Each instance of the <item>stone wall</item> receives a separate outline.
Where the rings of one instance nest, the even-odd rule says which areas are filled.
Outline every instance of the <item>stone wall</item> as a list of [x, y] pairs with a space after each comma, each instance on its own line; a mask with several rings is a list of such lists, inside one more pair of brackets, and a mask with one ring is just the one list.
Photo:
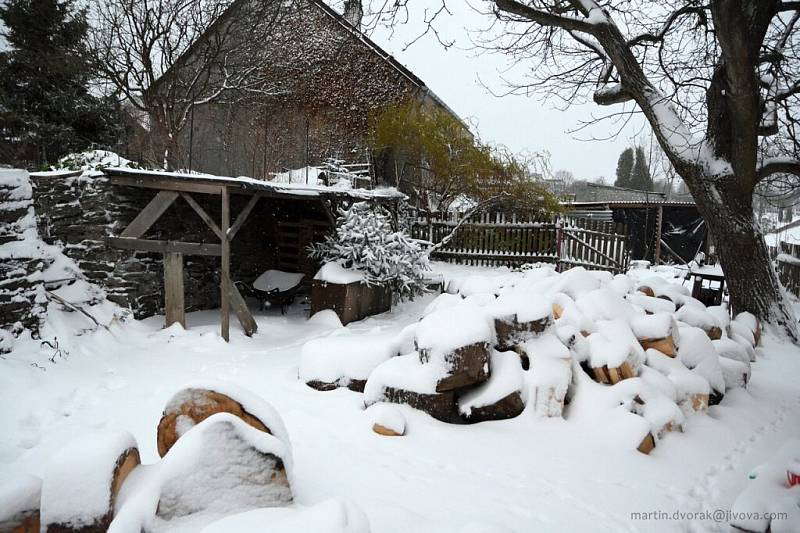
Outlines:
[[106, 236], [116, 233], [130, 221], [148, 201], [147, 195], [137, 189], [115, 190], [101, 173], [84, 173], [83, 175], [66, 177], [58, 175], [32, 176], [33, 192], [41, 238], [49, 244], [59, 245], [67, 256], [74, 260], [86, 277], [106, 290], [108, 299], [132, 310], [137, 318], [157, 314], [163, 306], [161, 257], [157, 254], [135, 253], [109, 248], [105, 243]]
[[30, 183], [27, 171], [0, 169], [0, 328], [17, 333], [27, 327], [36, 338], [45, 309], [45, 295], [41, 275], [48, 262], [44, 248], [38, 238]]

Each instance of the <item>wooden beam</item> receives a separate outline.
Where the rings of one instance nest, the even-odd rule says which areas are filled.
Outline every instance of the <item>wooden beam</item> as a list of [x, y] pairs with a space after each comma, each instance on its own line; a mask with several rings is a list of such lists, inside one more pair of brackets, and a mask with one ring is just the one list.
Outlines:
[[175, 323], [180, 323], [185, 328], [184, 294], [183, 255], [180, 253], [169, 252], [164, 255], [165, 320], [165, 327], [168, 327]]
[[122, 249], [161, 253], [180, 253], [186, 255], [222, 256], [222, 248], [220, 244], [198, 243], [194, 243], [178, 241], [170, 241], [115, 237], [106, 237], [106, 243], [107, 245]]
[[324, 211], [332, 227], [336, 227], [336, 218], [333, 211], [333, 203], [331, 200], [321, 196], [321, 202]]
[[244, 224], [258, 201], [261, 197], [261, 193], [257, 193], [250, 198], [250, 199], [243, 210], [240, 213], [227, 233], [228, 240], [232, 241], [239, 230]]
[[238, 289], [232, 281], [228, 278], [228, 285], [230, 289], [231, 303], [241, 325], [246, 335], [250, 338], [257, 330], [257, 324], [250, 311], [250, 310]]
[[179, 193], [168, 191], [160, 191], [142, 210], [126, 228], [122, 233], [120, 237], [131, 238], [140, 238], [152, 226], [175, 200]]
[[660, 261], [661, 255], [662, 230], [663, 222], [663, 206], [659, 205], [656, 209], [655, 234], [654, 243], [654, 260], [653, 264], [658, 265]]
[[112, 173], [109, 175], [112, 184], [115, 185], [154, 189], [168, 191], [186, 192], [210, 194], [220, 194], [220, 186], [208, 183], [197, 183], [195, 180], [175, 178], [154, 178], [149, 176], [146, 178], [131, 176], [125, 176]]
[[207, 225], [216, 235], [221, 241], [223, 238], [223, 234], [219, 227], [211, 217], [197, 202], [189, 193], [180, 193], [181, 196], [193, 209]]
[[[231, 290], [229, 289], [230, 273], [230, 240], [222, 237], [221, 242], [222, 251], [221, 262], [221, 277], [220, 281], [221, 299], [221, 334], [226, 342], [230, 340], [230, 298]], [[228, 188], [223, 186], [221, 189], [221, 229], [223, 237], [227, 235], [230, 224], [230, 196]]]

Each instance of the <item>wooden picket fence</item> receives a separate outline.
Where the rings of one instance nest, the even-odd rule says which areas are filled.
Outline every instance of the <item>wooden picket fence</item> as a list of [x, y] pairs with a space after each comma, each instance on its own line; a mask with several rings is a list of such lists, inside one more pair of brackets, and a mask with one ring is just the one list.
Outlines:
[[555, 263], [560, 271], [576, 265], [619, 273], [627, 270], [630, 258], [625, 225], [606, 221], [577, 219], [561, 216], [557, 217], [539, 218], [496, 212], [477, 214], [458, 226], [460, 220], [457, 214], [421, 215], [412, 227], [412, 236], [417, 239], [438, 243], [456, 230], [449, 242], [432, 255], [433, 259], [454, 263], [477, 266], [505, 266], [516, 267], [526, 263]]
[[800, 297], [800, 244], [792, 244], [785, 242], [780, 242], [780, 246], [774, 250], [779, 280], [784, 287], [795, 296]]

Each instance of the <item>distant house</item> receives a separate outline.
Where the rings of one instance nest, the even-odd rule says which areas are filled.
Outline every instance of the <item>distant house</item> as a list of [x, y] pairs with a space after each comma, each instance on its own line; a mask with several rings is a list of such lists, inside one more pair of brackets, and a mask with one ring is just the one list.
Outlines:
[[[196, 106], [190, 124], [178, 142], [184, 159], [191, 151], [191, 169], [217, 175], [234, 176], [243, 175], [265, 179], [278, 172], [319, 165], [331, 157], [346, 163], [367, 163], [379, 182], [388, 182], [389, 170], [394, 164], [391, 147], [378, 154], [370, 153], [367, 141], [370, 118], [392, 105], [412, 99], [424, 105], [441, 108], [456, 116], [454, 112], [417, 77], [360, 31], [360, 2], [346, 2], [351, 11], [342, 16], [321, 0], [236, 0], [200, 39], [213, 39], [218, 27], [230, 31], [231, 25], [244, 24], [251, 2], [266, 2], [269, 9], [282, 10], [261, 51], [268, 79], [281, 89], [270, 95], [255, 94], [237, 102], [215, 102]], [[160, 154], [159, 138], [149, 138], [147, 148], [153, 154]], [[179, 61], [188, 61], [198, 47], [192, 47]], [[158, 81], [151, 90], [160, 90]]]

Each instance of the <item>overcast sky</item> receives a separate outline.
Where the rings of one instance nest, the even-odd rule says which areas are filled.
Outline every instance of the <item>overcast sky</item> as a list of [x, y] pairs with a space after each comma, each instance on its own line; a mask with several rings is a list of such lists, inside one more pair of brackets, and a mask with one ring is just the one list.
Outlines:
[[[478, 54], [471, 44], [469, 31], [486, 28], [487, 16], [475, 12], [462, 0], [447, 3], [453, 15], [442, 14], [436, 26], [444, 40], [455, 40], [456, 46], [445, 50], [430, 33], [404, 51], [404, 46], [424, 30], [421, 7], [434, 4], [439, 0], [416, 0], [409, 3], [417, 10], [409, 23], [395, 28], [394, 35], [384, 29], [375, 29], [371, 37], [419, 77], [439, 96], [462, 117], [477, 124], [477, 132], [483, 141], [504, 144], [515, 151], [532, 151], [547, 150], [552, 154], [552, 170], [571, 169], [577, 178], [592, 179], [602, 175], [614, 180], [617, 159], [621, 151], [632, 143], [632, 137], [650, 132], [642, 129], [642, 120], [636, 120], [615, 139], [586, 141], [581, 139], [607, 137], [616, 128], [602, 124], [577, 133], [569, 133], [594, 114], [601, 114], [608, 110], [591, 104], [572, 107], [565, 111], [555, 109], [559, 102], [547, 102], [537, 95], [528, 97], [519, 95], [494, 97], [483, 85], [500, 94], [506, 89], [499, 73], [507, 68], [506, 58], [497, 54]], [[341, 1], [333, 0], [334, 7], [341, 9]]]

